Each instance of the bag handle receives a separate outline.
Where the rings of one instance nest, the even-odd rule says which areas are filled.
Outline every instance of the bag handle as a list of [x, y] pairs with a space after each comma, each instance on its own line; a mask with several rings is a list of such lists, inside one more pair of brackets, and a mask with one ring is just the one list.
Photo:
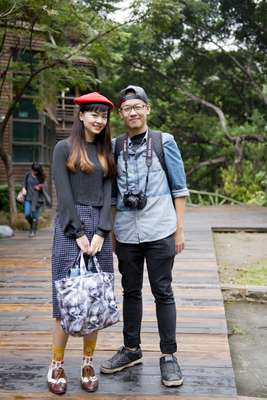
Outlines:
[[85, 275], [87, 272], [87, 270], [83, 254], [82, 249], [79, 254], [79, 261], [80, 275]]
[[[84, 275], [86, 274], [88, 270], [86, 265], [84, 257], [84, 253], [81, 251], [80, 251], [76, 260], [80, 259], [79, 260], [80, 275]], [[96, 269], [97, 272], [100, 273], [102, 272], [102, 269], [100, 265], [96, 256], [90, 256], [89, 258], [89, 262], [91, 259], [92, 263]]]
[[100, 265], [96, 256], [92, 256], [93, 263], [98, 273], [102, 272], [102, 269]]

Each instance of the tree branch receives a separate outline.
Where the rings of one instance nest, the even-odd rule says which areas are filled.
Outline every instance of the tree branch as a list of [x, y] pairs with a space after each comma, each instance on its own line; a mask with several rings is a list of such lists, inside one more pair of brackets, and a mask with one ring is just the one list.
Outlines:
[[16, 1], [14, 1], [14, 3], [12, 7], [4, 13], [0, 14], [0, 19], [2, 19], [6, 18], [12, 13], [16, 6]]
[[66, 56], [65, 55], [64, 60], [68, 60], [87, 47], [96, 41], [104, 37], [114, 31], [123, 26], [127, 24], [129, 22], [125, 22], [125, 23], [114, 26], [108, 30], [102, 33], [97, 35], [93, 38], [91, 39], [87, 42], [80, 46], [79, 46], [72, 52]]
[[[239, 141], [251, 141], [264, 143], [266, 139], [260, 135], [245, 135], [247, 134], [236, 136], [230, 136], [228, 128], [227, 121], [223, 112], [219, 107], [203, 99], [198, 96], [193, 94], [187, 90], [178, 86], [175, 86], [175, 79], [173, 79], [174, 83], [174, 87], [181, 93], [192, 100], [199, 103], [208, 108], [212, 109], [217, 115], [219, 119], [224, 135], [227, 140], [233, 144], [235, 144]], [[149, 65], [144, 62], [142, 64], [143, 68], [145, 66], [151, 70], [152, 69], [154, 73], [160, 76], [161, 78], [170, 82], [170, 77], [168, 77], [150, 64]], [[137, 64], [138, 66], [140, 61], [138, 61]]]
[[[255, 89], [258, 94], [262, 99], [264, 102], [266, 106], [267, 104], [267, 96], [265, 96], [261, 89], [261, 88], [257, 83], [252, 75], [251, 70], [247, 68], [249, 67], [244, 67], [237, 59], [237, 58], [232, 55], [231, 52], [227, 52], [224, 47], [214, 40], [209, 36], [208, 41], [213, 44], [224, 53], [227, 57], [231, 59], [234, 64], [246, 75], [249, 80], [251, 84]], [[192, 24], [193, 27], [202, 29], [202, 32], [207, 32], [207, 27], [206, 25], [204, 26], [200, 23], [197, 25], [193, 23]], [[216, 33], [211, 28], [211, 33], [215, 35]]]
[[7, 24], [5, 24], [4, 32], [1, 40], [0, 49], [0, 54], [1, 54], [4, 48], [5, 38], [6, 40], [7, 28]]
[[2, 95], [2, 91], [6, 80], [7, 72], [8, 74], [8, 69], [9, 69], [12, 58], [12, 53], [10, 53], [5, 70], [1, 72], [0, 77], [0, 81], [3, 81], [1, 82], [0, 91], [0, 99]]
[[220, 108], [209, 102], [195, 95], [194, 95], [186, 90], [177, 87], [178, 90], [189, 98], [211, 109], [216, 113], [218, 117], [223, 131], [227, 139], [232, 142], [234, 141], [232, 137], [229, 135], [226, 118], [223, 112]]
[[204, 166], [215, 165], [222, 164], [226, 161], [226, 157], [219, 157], [214, 159], [203, 161], [194, 166], [188, 171], [187, 170], [187, 175], [190, 176], [197, 170]]
[[32, 75], [33, 72], [33, 52], [32, 45], [33, 35], [34, 27], [37, 21], [37, 18], [39, 17], [36, 16], [31, 25], [30, 34], [29, 42], [30, 56], [30, 69]]
[[259, 135], [255, 135], [245, 134], [244, 135], [240, 135], [239, 137], [241, 141], [245, 141], [256, 142], [262, 143], [266, 142], [266, 140], [263, 136]]

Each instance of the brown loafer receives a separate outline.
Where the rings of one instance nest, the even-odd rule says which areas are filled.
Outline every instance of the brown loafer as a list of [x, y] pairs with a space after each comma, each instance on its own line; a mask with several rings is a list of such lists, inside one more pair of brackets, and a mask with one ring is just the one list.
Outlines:
[[63, 366], [63, 362], [52, 362], [49, 368], [47, 376], [48, 386], [49, 390], [54, 394], [59, 394], [57, 395], [65, 394], [67, 389], [67, 382], [66, 377]]
[[91, 363], [87, 364], [83, 364], [81, 368], [81, 386], [85, 391], [89, 392], [93, 392], [97, 390], [98, 388], [98, 378], [96, 377], [94, 369]]

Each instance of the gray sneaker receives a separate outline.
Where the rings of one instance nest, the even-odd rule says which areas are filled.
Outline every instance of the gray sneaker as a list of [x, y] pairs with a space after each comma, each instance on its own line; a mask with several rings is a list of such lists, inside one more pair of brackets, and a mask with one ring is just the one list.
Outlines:
[[142, 352], [139, 346], [135, 351], [131, 351], [129, 350], [123, 346], [108, 360], [107, 360], [101, 365], [100, 370], [102, 373], [109, 374], [121, 371], [126, 368], [131, 367], [142, 362]]
[[174, 355], [171, 354], [166, 356], [162, 356], [160, 359], [160, 366], [162, 382], [164, 386], [170, 387], [179, 386], [183, 384], [183, 378], [181, 370], [176, 358]]

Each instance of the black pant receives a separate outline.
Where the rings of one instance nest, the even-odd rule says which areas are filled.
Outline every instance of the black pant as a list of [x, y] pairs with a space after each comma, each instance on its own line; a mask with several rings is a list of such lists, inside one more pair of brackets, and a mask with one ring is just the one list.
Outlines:
[[137, 346], [141, 343], [140, 336], [142, 316], [142, 292], [144, 260], [146, 261], [150, 286], [155, 300], [159, 334], [160, 336], [160, 348], [163, 353], [171, 354], [177, 351], [176, 336], [176, 309], [175, 302], [171, 285], [172, 279], [172, 270], [175, 254], [175, 244], [174, 235], [156, 241], [137, 244], [128, 244], [117, 242], [116, 251], [119, 262], [119, 270], [122, 276], [123, 298], [123, 313], [124, 325], [123, 329], [124, 339], [124, 345], [131, 348]]

